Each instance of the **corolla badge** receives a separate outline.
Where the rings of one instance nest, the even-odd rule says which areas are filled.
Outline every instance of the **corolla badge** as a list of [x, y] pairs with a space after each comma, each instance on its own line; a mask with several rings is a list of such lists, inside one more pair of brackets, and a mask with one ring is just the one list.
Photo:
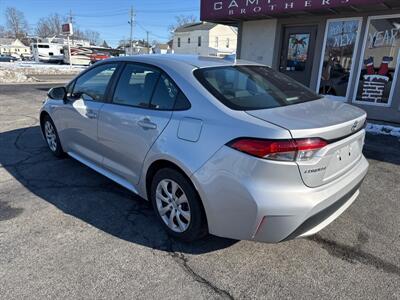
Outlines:
[[357, 130], [359, 123], [359, 121], [355, 121], [351, 128], [351, 132], [355, 132]]

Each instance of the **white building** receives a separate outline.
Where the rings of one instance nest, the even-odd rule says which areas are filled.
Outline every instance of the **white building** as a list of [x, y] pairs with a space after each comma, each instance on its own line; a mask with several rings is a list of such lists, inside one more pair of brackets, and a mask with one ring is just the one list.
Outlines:
[[132, 43], [132, 47], [131, 49], [129, 41], [124, 43], [117, 48], [117, 49], [122, 50], [125, 52], [125, 55], [135, 55], [150, 54], [152, 50], [151, 49], [150, 45], [146, 45], [148, 44], [144, 41], [142, 40], [133, 40]]
[[0, 54], [3, 55], [9, 55], [13, 56], [17, 58], [27, 58], [31, 56], [31, 52], [30, 47], [24, 45], [20, 40], [16, 39], [1, 38], [0, 41]]
[[237, 37], [237, 29], [234, 27], [225, 25], [206, 22], [199, 22], [185, 25], [176, 29], [174, 33], [173, 46], [174, 53], [179, 54], [192, 54], [206, 56], [221, 56], [230, 55], [236, 53]]
[[172, 50], [169, 44], [160, 44], [160, 43], [153, 46], [152, 51], [155, 54], [167, 54], [172, 53]]

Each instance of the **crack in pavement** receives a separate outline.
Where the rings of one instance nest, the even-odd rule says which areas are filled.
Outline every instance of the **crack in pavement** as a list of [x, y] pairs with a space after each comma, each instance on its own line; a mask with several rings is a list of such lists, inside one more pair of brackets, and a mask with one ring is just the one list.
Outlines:
[[[156, 255], [155, 249], [165, 250], [169, 256], [184, 270], [186, 274], [190, 276], [194, 281], [199, 283], [211, 290], [216, 294], [224, 298], [229, 299], [234, 299], [234, 297], [227, 291], [218, 287], [209, 280], [202, 276], [196, 272], [189, 266], [188, 262], [188, 258], [181, 252], [174, 250], [174, 245], [176, 242], [163, 231], [164, 236], [165, 240], [157, 245], [154, 244], [154, 240], [151, 239], [147, 236], [141, 231], [135, 230], [135, 234], [139, 235], [148, 243], [149, 247], [153, 250], [152, 253]], [[154, 211], [147, 206], [145, 207], [143, 203], [137, 203], [131, 208], [126, 216], [126, 220], [130, 222], [133, 226], [138, 227], [135, 219], [131, 217], [133, 213], [133, 215], [143, 217], [147, 219], [150, 218], [155, 218]]]
[[343, 244], [339, 243], [335, 241], [324, 238], [318, 234], [307, 239], [318, 244], [322, 246], [330, 255], [338, 258], [350, 263], [358, 262], [365, 265], [375, 267], [375, 268], [383, 271], [383, 272], [396, 275], [400, 277], [400, 267], [396, 265], [386, 261], [374, 255], [364, 251], [358, 243], [356, 246], [350, 246]]
[[188, 263], [188, 259], [183, 253], [174, 251], [171, 242], [170, 247], [171, 252], [169, 252], [169, 254], [172, 258], [187, 274], [191, 276], [193, 280], [204, 285], [213, 291], [220, 296], [224, 298], [230, 299], [234, 299], [234, 297], [227, 291], [218, 287], [210, 281], [205, 278], [196, 272], [190, 267]]
[[217, 294], [225, 298], [230, 299], [234, 299], [234, 298], [229, 292], [218, 287], [202, 276], [197, 273], [188, 265], [188, 261], [187, 257], [183, 254], [181, 253], [173, 252], [172, 251], [171, 256], [183, 269], [186, 273], [192, 277], [195, 281], [207, 286], [211, 289]]

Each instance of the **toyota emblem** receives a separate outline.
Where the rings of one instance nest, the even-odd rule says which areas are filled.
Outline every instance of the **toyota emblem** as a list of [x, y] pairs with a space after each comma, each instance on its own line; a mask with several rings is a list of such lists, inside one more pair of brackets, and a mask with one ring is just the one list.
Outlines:
[[359, 123], [359, 121], [355, 121], [351, 128], [351, 132], [355, 132], [357, 130]]

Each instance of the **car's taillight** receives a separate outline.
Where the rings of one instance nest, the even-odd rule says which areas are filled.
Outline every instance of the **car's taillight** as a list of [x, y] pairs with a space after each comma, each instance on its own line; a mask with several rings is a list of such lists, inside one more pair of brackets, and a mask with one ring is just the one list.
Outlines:
[[308, 160], [312, 158], [316, 152], [328, 144], [325, 140], [318, 138], [294, 139], [286, 140], [271, 140], [247, 138], [238, 138], [227, 144], [230, 147], [237, 150], [257, 157], [273, 160], [285, 161]]

